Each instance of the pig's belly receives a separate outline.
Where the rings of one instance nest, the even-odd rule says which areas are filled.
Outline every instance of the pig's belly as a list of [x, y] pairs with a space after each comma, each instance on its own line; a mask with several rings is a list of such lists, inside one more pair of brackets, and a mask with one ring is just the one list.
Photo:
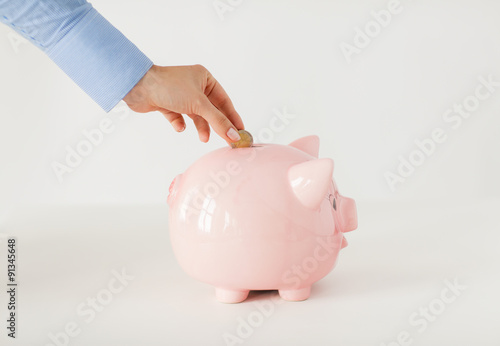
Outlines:
[[336, 232], [331, 235], [303, 234], [292, 236], [286, 234], [274, 235], [270, 237], [228, 235], [215, 237], [199, 236], [173, 231], [171, 235], [172, 245], [176, 256], [182, 268], [190, 275], [199, 280], [220, 288], [250, 290], [285, 289], [294, 289], [308, 286], [322, 278], [332, 270], [336, 262], [338, 253], [341, 247], [342, 234]]

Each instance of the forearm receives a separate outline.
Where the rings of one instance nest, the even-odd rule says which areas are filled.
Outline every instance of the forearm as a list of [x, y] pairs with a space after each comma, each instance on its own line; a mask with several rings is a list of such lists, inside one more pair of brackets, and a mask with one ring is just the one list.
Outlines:
[[73, 80], [106, 111], [110, 110], [127, 94], [152, 66], [152, 62], [132, 43], [119, 31], [115, 28], [88, 3], [83, 0], [0, 0], [0, 20], [11, 27], [41, 49]]

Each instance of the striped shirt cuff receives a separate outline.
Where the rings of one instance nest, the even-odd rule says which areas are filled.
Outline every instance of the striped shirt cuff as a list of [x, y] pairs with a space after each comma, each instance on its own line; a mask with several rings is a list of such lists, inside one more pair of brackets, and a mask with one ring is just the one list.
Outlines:
[[144, 54], [118, 30], [93, 8], [92, 8], [65, 36], [45, 53], [83, 90], [98, 104], [107, 112], [108, 112], [121, 101], [153, 65], [152, 61]]

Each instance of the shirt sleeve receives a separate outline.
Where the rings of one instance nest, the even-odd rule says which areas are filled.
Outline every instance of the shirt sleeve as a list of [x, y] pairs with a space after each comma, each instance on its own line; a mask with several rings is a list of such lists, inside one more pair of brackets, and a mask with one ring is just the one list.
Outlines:
[[153, 65], [152, 61], [101, 15], [86, 0], [0, 0], [0, 21], [6, 24], [44, 51], [73, 81], [107, 112], [111, 110], [137, 83]]

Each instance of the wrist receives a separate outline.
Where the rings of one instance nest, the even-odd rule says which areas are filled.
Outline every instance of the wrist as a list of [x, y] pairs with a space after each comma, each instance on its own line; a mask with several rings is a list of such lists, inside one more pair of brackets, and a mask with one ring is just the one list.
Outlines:
[[151, 85], [155, 84], [155, 79], [157, 65], [153, 65], [146, 73], [141, 79], [130, 91], [123, 99], [123, 100], [129, 107], [135, 111], [140, 112], [147, 112], [150, 104], [150, 95]]

